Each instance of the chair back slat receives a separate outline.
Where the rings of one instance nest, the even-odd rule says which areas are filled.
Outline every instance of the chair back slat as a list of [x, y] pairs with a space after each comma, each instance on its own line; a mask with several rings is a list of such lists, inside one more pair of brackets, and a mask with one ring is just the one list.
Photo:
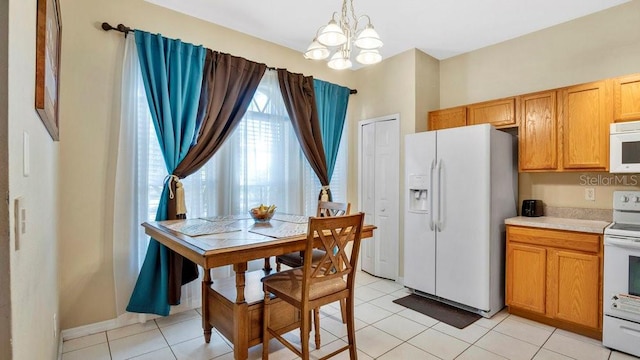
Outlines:
[[319, 201], [317, 211], [316, 217], [328, 217], [350, 215], [350, 209], [351, 203], [344, 203], [323, 201]]
[[[333, 279], [337, 277], [346, 277], [349, 283], [356, 265], [364, 216], [361, 212], [357, 214], [332, 217], [310, 217], [306, 250], [309, 254], [319, 242], [318, 249], [325, 251], [325, 255], [318, 261], [314, 262], [309, 258], [304, 258], [304, 265], [303, 294], [309, 294], [308, 289], [312, 284]], [[354, 241], [351, 254], [347, 254], [346, 247], [350, 241]]]

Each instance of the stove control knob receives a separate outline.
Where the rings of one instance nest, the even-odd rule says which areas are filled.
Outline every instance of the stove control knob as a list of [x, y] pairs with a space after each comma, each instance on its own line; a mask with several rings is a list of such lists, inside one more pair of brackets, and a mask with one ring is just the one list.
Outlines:
[[623, 195], [620, 197], [620, 201], [624, 203], [628, 202], [629, 200], [629, 198], [627, 196]]
[[632, 200], [632, 202], [636, 203], [640, 203], [640, 197], [638, 196], [633, 196], [631, 200]]

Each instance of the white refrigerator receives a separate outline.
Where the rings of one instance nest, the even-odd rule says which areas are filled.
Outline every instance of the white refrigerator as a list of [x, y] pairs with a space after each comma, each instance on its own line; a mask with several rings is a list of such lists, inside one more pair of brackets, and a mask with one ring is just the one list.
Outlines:
[[504, 307], [504, 274], [505, 230], [504, 219], [517, 215], [517, 158], [515, 154], [516, 140], [514, 136], [498, 130], [486, 124], [405, 135], [405, 187], [406, 191], [404, 219], [404, 285], [419, 294], [490, 317]]

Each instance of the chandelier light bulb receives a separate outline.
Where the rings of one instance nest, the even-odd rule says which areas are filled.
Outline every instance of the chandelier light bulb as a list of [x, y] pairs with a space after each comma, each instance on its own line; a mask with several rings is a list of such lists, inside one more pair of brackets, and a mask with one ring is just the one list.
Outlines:
[[307, 49], [303, 56], [307, 59], [318, 60], [322, 60], [328, 57], [330, 53], [329, 49], [325, 46], [321, 44], [315, 38]]
[[338, 70], [342, 70], [347, 69], [352, 67], [352, 63], [348, 56], [344, 56], [343, 51], [337, 51], [331, 58], [328, 63], [328, 66], [333, 69]]
[[378, 34], [375, 30], [372, 24], [369, 23], [360, 33], [354, 43], [358, 48], [370, 50], [371, 49], [378, 49], [384, 45], [380, 38]]
[[340, 46], [347, 42], [347, 37], [343, 31], [333, 18], [324, 28], [320, 33], [317, 38], [320, 43], [326, 46]]
[[360, 64], [367, 65], [375, 64], [381, 61], [382, 57], [380, 53], [376, 49], [370, 50], [363, 49], [360, 52], [357, 56], [356, 59]]

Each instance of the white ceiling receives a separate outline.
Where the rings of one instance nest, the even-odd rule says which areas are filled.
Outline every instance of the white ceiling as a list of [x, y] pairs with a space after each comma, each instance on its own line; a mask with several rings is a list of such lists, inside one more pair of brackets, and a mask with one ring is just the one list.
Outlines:
[[[394, 0], [354, 0], [355, 15], [369, 15], [373, 24], [384, 42], [381, 52], [384, 59], [415, 47], [438, 59], [443, 59], [494, 44], [628, 2], [630, 0]], [[319, 27], [326, 24], [334, 11], [341, 11], [342, 0], [145, 0], [152, 3], [162, 6], [302, 52], [306, 49]]]

